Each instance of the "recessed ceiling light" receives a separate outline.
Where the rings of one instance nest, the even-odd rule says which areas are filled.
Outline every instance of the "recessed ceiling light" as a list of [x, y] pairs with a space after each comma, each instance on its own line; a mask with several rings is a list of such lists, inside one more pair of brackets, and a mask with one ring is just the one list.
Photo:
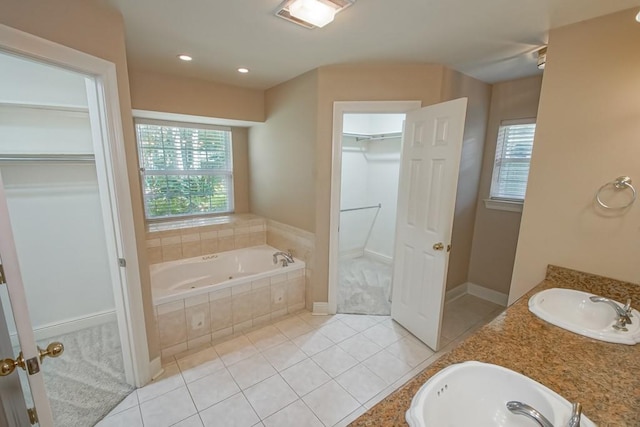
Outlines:
[[236, 70], [240, 73], [241, 73], [245, 74], [249, 72], [249, 69], [245, 68], [239, 68]]
[[178, 58], [183, 61], [192, 61], [193, 58], [190, 56], [185, 54], [182, 54], [178, 55]]

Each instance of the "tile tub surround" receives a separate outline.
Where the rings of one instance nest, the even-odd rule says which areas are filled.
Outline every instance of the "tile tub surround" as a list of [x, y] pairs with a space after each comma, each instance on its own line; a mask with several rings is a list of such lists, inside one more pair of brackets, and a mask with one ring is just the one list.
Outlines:
[[209, 345], [213, 341], [236, 334], [253, 327], [265, 324], [291, 313], [301, 310], [305, 307], [305, 284], [304, 269], [288, 272], [250, 282], [168, 303], [155, 306], [157, 331], [163, 360], [176, 354]]
[[555, 266], [548, 266], [546, 279], [494, 320], [469, 337], [464, 342], [423, 371], [402, 388], [382, 401], [352, 423], [351, 426], [406, 426], [404, 415], [418, 389], [434, 374], [452, 364], [472, 360], [496, 364], [521, 373], [550, 388], [568, 400], [582, 403], [584, 414], [599, 426], [640, 426], [640, 345], [631, 346], [601, 342], [572, 333], [545, 322], [528, 311], [528, 300], [535, 292], [554, 287], [581, 290], [622, 301], [631, 298], [633, 307], [640, 307], [640, 286], [586, 273], [579, 272]]
[[148, 263], [153, 264], [249, 247], [263, 245], [267, 240], [266, 219], [250, 214], [234, 214], [225, 216], [196, 218], [172, 221], [152, 223], [147, 226], [146, 244]]

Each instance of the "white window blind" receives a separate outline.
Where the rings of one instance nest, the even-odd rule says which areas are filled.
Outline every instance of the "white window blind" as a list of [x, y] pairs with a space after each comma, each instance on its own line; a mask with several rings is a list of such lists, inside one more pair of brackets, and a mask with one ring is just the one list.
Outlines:
[[536, 124], [531, 120], [514, 122], [503, 122], [499, 128], [490, 195], [491, 199], [500, 200], [523, 201], [525, 196]]
[[150, 219], [213, 213], [233, 212], [233, 180], [231, 137], [231, 130], [227, 128], [150, 120], [136, 120], [136, 129], [143, 182], [144, 201], [146, 217]]

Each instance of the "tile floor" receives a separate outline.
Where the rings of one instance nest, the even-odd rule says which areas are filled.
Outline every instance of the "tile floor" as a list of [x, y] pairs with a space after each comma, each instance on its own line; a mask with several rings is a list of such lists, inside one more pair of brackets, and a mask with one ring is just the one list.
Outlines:
[[166, 361], [164, 375], [150, 384], [133, 392], [97, 426], [155, 427], [172, 426], [188, 427], [217, 426], [228, 427], [345, 426], [414, 376], [470, 333], [496, 316], [503, 308], [470, 295], [466, 295], [445, 305], [442, 335], [443, 349], [436, 354], [387, 316], [348, 315], [314, 316], [305, 310], [267, 326], [245, 332], [230, 339], [199, 351]]

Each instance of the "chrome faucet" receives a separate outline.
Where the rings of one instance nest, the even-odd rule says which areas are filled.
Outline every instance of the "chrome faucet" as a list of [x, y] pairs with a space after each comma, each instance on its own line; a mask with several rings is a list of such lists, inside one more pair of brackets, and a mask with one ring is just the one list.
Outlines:
[[568, 427], [580, 427], [581, 416], [582, 412], [582, 406], [581, 404], [576, 402], [572, 404], [572, 411], [571, 416], [568, 423]]
[[632, 324], [631, 318], [632, 316], [631, 300], [629, 298], [624, 307], [619, 306], [617, 303], [607, 298], [599, 296], [591, 296], [590, 299], [593, 302], [597, 303], [599, 302], [607, 304], [613, 308], [616, 312], [617, 316], [616, 322], [613, 326], [614, 329], [623, 331], [627, 331], [626, 325]]
[[537, 422], [540, 427], [554, 427], [552, 423], [544, 416], [534, 408], [524, 403], [517, 401], [510, 401], [506, 403], [507, 409], [514, 414], [523, 415]]
[[285, 267], [290, 263], [294, 263], [294, 259], [293, 256], [290, 251], [286, 252], [281, 252], [281, 251], [273, 254], [273, 263], [276, 264], [278, 263], [278, 256], [282, 256], [283, 257], [282, 262], [282, 266]]

